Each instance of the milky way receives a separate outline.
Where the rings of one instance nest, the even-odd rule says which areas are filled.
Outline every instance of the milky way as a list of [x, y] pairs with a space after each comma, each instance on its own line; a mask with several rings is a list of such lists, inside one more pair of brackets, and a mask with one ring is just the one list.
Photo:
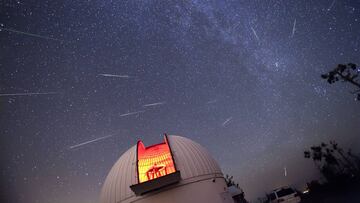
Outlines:
[[[289, 184], [300, 187], [307, 181], [320, 176], [312, 162], [303, 158], [303, 150], [322, 141], [335, 140], [345, 148], [349, 147], [359, 154], [360, 106], [351, 93], [351, 87], [344, 83], [330, 85], [319, 77], [338, 64], [351, 62], [359, 64], [360, 22], [360, 8], [357, 0], [336, 1], [332, 0], [302, 1], [289, 0], [239, 1], [189, 1], [181, 2], [167, 1], [38, 1], [30, 2], [20, 1], [0, 1], [0, 96], [0, 120], [2, 165], [1, 184], [4, 197], [9, 202], [31, 203], [36, 202], [97, 202], [102, 183], [111, 167], [122, 153], [142, 139], [146, 145], [160, 142], [164, 133], [186, 136], [206, 147], [219, 163], [224, 173], [232, 175], [244, 190], [247, 198], [253, 199], [276, 187]], [[114, 135], [106, 139], [69, 150], [69, 147], [103, 137], [105, 135]], [[38, 93], [62, 93], [33, 96], [20, 96], [15, 94], [27, 92]]]

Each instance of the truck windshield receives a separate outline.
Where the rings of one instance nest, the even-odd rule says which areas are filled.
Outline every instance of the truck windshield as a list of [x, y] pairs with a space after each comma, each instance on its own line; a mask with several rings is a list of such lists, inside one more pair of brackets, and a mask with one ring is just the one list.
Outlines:
[[294, 193], [294, 190], [290, 188], [285, 188], [287, 189], [281, 189], [281, 190], [277, 192], [277, 195], [279, 198], [284, 196], [289, 195]]

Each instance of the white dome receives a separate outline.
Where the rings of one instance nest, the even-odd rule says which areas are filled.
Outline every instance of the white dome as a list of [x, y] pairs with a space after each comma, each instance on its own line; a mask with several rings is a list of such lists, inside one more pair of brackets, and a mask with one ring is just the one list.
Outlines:
[[[174, 136], [168, 136], [168, 140], [173, 156], [174, 161], [176, 165], [176, 169], [180, 171], [181, 179], [177, 185], [187, 184], [207, 178], [215, 178], [224, 177], [219, 166], [215, 160], [210, 155], [207, 150], [197, 143], [187, 138], [172, 135]], [[137, 146], [135, 145], [123, 154], [114, 165], [108, 175], [102, 189], [100, 200], [101, 203], [116, 203], [131, 202], [139, 198], [144, 198], [140, 196], [136, 196], [134, 192], [130, 188], [131, 185], [138, 184], [137, 170], [136, 165], [136, 154]]]

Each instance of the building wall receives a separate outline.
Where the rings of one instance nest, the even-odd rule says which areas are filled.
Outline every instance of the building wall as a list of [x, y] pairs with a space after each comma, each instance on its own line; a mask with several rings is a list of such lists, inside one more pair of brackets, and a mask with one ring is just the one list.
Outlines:
[[[168, 202], [172, 203], [189, 202], [232, 203], [232, 200], [227, 192], [227, 188], [220, 168], [218, 164], [211, 156], [207, 150], [190, 139], [178, 136], [168, 136], [169, 144], [172, 151], [177, 171], [180, 171], [181, 178], [180, 182], [160, 190], [156, 191], [140, 196], [136, 196], [134, 192], [129, 187], [138, 183], [137, 171], [136, 167], [137, 159], [136, 155], [137, 151], [136, 144], [121, 156], [111, 169], [104, 183], [100, 197], [100, 203], [125, 203], [138, 202], [142, 203], [153, 202]], [[215, 178], [215, 183], [211, 182]]]
[[[163, 191], [156, 192], [152, 194], [149, 194], [135, 200], [128, 202], [145, 203], [233, 203], [233, 200], [231, 196], [228, 192], [225, 182], [223, 178], [218, 178], [214, 179], [213, 178], [209, 179], [203, 180], [196, 182], [191, 183], [184, 185], [176, 186], [170, 189]], [[212, 181], [215, 180], [215, 182]]]

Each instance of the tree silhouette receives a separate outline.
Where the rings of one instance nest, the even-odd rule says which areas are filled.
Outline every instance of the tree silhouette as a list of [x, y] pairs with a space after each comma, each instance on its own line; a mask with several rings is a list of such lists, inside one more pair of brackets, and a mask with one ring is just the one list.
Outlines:
[[338, 66], [331, 71], [325, 74], [322, 74], [321, 77], [326, 80], [330, 84], [332, 84], [338, 81], [348, 82], [356, 87], [356, 91], [351, 92], [352, 94], [356, 94], [356, 100], [360, 101], [360, 82], [358, 79], [358, 77], [360, 73], [360, 68], [356, 66], [358, 65], [351, 63], [347, 63], [349, 64], [338, 64]]
[[225, 180], [227, 187], [234, 186], [240, 189], [239, 184], [234, 182], [233, 180], [233, 176], [230, 176], [227, 174], [226, 173]]
[[243, 189], [239, 187], [239, 184], [234, 182], [233, 180], [233, 176], [228, 176], [230, 175], [226, 174], [225, 179], [224, 177], [227, 187], [229, 187], [233, 186], [239, 189], [242, 192], [238, 195], [234, 196], [233, 197], [234, 202], [239, 203], [247, 203], [247, 199], [246, 201], [245, 196]]
[[338, 144], [334, 141], [330, 141], [330, 145], [332, 146], [333, 151], [336, 151], [340, 156], [345, 163], [342, 163], [347, 170], [353, 174], [356, 173], [357, 170], [356, 163], [354, 164], [349, 157], [350, 157], [351, 153], [349, 154], [348, 152], [348, 157], [343, 153], [343, 149], [338, 147]]
[[354, 155], [349, 151], [346, 155], [342, 149], [338, 145], [335, 141], [330, 141], [330, 144], [322, 143], [319, 145], [310, 147], [310, 150], [304, 150], [304, 157], [308, 159], [312, 159], [317, 167], [324, 176], [328, 181], [333, 181], [339, 178], [359, 176], [359, 164], [358, 157]]

